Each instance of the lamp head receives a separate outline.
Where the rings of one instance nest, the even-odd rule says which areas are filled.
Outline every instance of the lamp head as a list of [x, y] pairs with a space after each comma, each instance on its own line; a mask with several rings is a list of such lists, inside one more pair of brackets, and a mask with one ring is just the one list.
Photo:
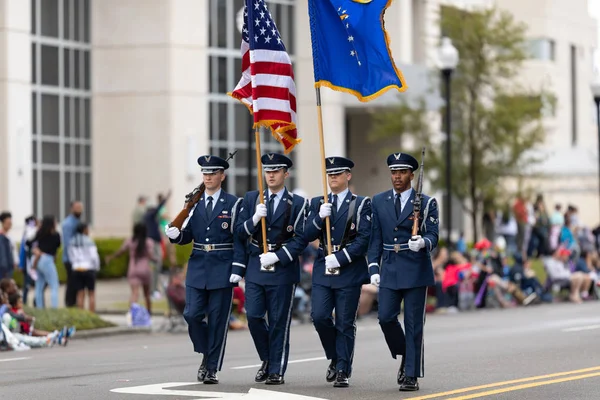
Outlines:
[[441, 70], [453, 70], [457, 67], [459, 60], [459, 55], [458, 51], [454, 46], [451, 39], [448, 37], [443, 37], [440, 47], [438, 49], [438, 59]]
[[595, 100], [600, 100], [600, 75], [596, 73], [593, 81], [591, 85], [591, 89], [593, 96]]

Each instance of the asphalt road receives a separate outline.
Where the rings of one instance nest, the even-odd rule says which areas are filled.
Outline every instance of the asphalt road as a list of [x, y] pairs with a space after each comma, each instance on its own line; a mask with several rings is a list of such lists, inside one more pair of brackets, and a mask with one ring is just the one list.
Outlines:
[[245, 331], [230, 332], [224, 368], [219, 374], [221, 384], [209, 386], [193, 382], [201, 356], [193, 354], [187, 334], [143, 334], [80, 340], [73, 340], [67, 347], [0, 354], [0, 398], [15, 400], [85, 399], [90, 400], [157, 399], [193, 399], [222, 398], [298, 400], [305, 399], [441, 399], [464, 400], [473, 398], [535, 400], [600, 399], [600, 306], [597, 302], [582, 305], [558, 304], [508, 310], [489, 310], [449, 315], [428, 315], [425, 331], [425, 347], [426, 377], [420, 380], [421, 391], [414, 393], [399, 392], [395, 381], [398, 363], [390, 357], [376, 319], [370, 318], [358, 321], [358, 328], [354, 370], [350, 388], [338, 390], [324, 380], [327, 364], [312, 324], [292, 327], [290, 364], [286, 376], [286, 385], [276, 387], [253, 383], [253, 378], [259, 364], [249, 333]]

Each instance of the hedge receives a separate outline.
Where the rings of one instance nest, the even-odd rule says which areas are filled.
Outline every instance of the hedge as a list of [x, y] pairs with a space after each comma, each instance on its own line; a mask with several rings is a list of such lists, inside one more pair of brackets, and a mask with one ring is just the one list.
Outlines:
[[[97, 246], [101, 262], [101, 267], [97, 277], [101, 279], [120, 278], [126, 276], [128, 267], [129, 257], [127, 252], [119, 257], [114, 259], [108, 264], [105, 263], [106, 256], [115, 253], [123, 243], [124, 239], [116, 238], [100, 238], [94, 240]], [[176, 252], [176, 260], [177, 264], [182, 266], [187, 262], [192, 250], [192, 243], [185, 246], [174, 245]], [[66, 282], [66, 271], [62, 259], [62, 248], [60, 248], [56, 257], [56, 263], [59, 279], [61, 283]], [[20, 271], [15, 271], [14, 278], [18, 285], [22, 287], [23, 277]], [[166, 256], [164, 262], [166, 267], [171, 267]]]
[[34, 327], [39, 330], [52, 331], [60, 329], [65, 326], [75, 326], [77, 330], [85, 330], [112, 327], [116, 324], [103, 320], [99, 316], [88, 311], [76, 308], [42, 309], [37, 309], [25, 306], [24, 310], [26, 314], [36, 317]]

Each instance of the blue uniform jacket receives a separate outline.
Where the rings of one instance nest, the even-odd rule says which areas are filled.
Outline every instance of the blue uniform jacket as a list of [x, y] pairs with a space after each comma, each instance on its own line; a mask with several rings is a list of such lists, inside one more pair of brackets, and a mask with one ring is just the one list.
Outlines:
[[258, 191], [252, 191], [247, 193], [244, 198], [239, 218], [236, 222], [235, 230], [239, 238], [247, 240], [248, 258], [248, 265], [245, 272], [245, 281], [262, 285], [281, 285], [298, 283], [300, 279], [300, 273], [299, 256], [306, 247], [307, 243], [304, 237], [304, 231], [307, 208], [307, 201], [301, 197], [290, 193], [285, 189], [283, 196], [275, 211], [272, 220], [267, 220], [267, 245], [276, 244], [277, 240], [283, 237], [287, 238], [279, 249], [272, 251], [276, 254], [280, 261], [276, 263], [274, 272], [268, 272], [260, 271], [260, 257], [261, 251], [258, 244], [263, 242], [260, 238], [261, 230], [261, 221], [254, 227], [252, 219], [258, 200]]
[[[186, 281], [186, 285], [194, 288], [212, 290], [238, 286], [229, 282], [231, 273], [242, 275], [246, 264], [246, 251], [244, 242], [234, 234], [234, 226], [240, 210], [242, 199], [222, 191], [214, 206], [211, 218], [207, 218], [203, 196], [193, 209], [180, 235], [175, 239], [170, 239], [171, 243], [185, 245], [194, 242], [194, 246], [188, 262]], [[232, 244], [234, 249], [219, 250], [219, 247], [231, 248]], [[215, 245], [213, 249], [210, 245]]]
[[414, 189], [399, 218], [396, 218], [394, 203], [394, 191], [392, 190], [375, 195], [372, 202], [372, 229], [368, 253], [369, 271], [370, 275], [380, 273], [380, 286], [391, 289], [406, 289], [434, 285], [434, 277], [430, 255], [431, 251], [437, 246], [439, 225], [437, 203], [435, 199], [425, 195], [422, 198], [422, 209], [419, 233], [424, 238], [425, 246], [419, 252], [414, 252], [408, 249], [408, 242], [411, 238], [413, 205], [415, 193]]
[[308, 242], [321, 238], [321, 247], [318, 251], [317, 257], [313, 265], [312, 283], [336, 289], [344, 287], [359, 286], [369, 282], [369, 278], [366, 255], [368, 248], [371, 229], [371, 198], [353, 195], [349, 190], [338, 211], [334, 211], [330, 217], [332, 246], [341, 245], [346, 227], [350, 205], [353, 198], [355, 199], [355, 206], [348, 238], [352, 238], [344, 248], [334, 253], [340, 265], [340, 274], [336, 276], [325, 275], [325, 254], [323, 247], [327, 247], [325, 228], [326, 224], [319, 216], [319, 210], [323, 200], [322, 196], [312, 199], [305, 230], [305, 236]]

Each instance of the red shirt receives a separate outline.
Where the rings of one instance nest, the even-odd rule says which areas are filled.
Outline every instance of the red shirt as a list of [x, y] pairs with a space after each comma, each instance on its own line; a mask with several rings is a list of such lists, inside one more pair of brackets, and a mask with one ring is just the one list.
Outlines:
[[[30, 324], [27, 322], [20, 322], [21, 330], [21, 332], [19, 333], [25, 334], [29, 334], [30, 328]], [[16, 314], [22, 314], [22, 310], [21, 309], [11, 308], [11, 311]]]
[[442, 284], [442, 288], [445, 292], [448, 287], [456, 285], [459, 283], [459, 272], [471, 269], [471, 264], [465, 263], [466, 264], [452, 265], [448, 265], [446, 268]]

